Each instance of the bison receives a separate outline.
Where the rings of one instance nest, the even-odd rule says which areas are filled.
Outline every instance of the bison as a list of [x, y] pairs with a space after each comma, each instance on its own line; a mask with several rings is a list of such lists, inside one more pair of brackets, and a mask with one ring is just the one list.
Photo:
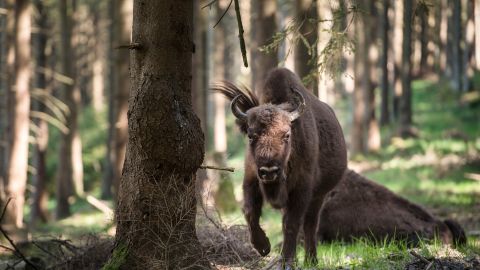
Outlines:
[[409, 245], [417, 245], [421, 239], [431, 239], [436, 238], [447, 244], [466, 244], [466, 238], [465, 233], [458, 223], [452, 220], [440, 220], [421, 207], [395, 194], [386, 188], [352, 171], [348, 170], [343, 180], [331, 191], [327, 194], [321, 211], [318, 235], [320, 240], [327, 242], [337, 240], [350, 241], [357, 238], [366, 237], [378, 241], [386, 239], [394, 239], [404, 241]]
[[319, 212], [325, 195], [343, 178], [347, 165], [347, 155], [343, 132], [333, 110], [326, 104], [320, 101], [304, 87], [297, 75], [282, 67], [269, 72], [262, 89], [256, 89], [256, 95], [245, 87], [240, 88], [231, 83], [225, 82], [213, 85], [211, 89], [222, 94], [231, 100], [231, 109], [242, 132], [248, 136], [248, 144], [245, 155], [245, 166], [243, 186], [244, 200], [243, 210], [249, 230], [251, 242], [256, 250], [265, 257], [270, 251], [270, 243], [259, 223], [262, 206], [265, 200], [277, 209], [281, 209], [283, 214], [282, 228], [283, 232], [282, 261], [281, 268], [291, 269], [295, 262], [297, 237], [302, 225], [305, 236], [305, 262], [316, 263], [317, 230], [319, 219]]

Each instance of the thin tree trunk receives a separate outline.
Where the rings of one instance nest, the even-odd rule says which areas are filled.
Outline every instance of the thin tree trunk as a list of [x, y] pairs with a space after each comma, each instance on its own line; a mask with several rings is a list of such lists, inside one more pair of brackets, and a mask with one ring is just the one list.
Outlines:
[[367, 33], [369, 36], [365, 38], [366, 46], [367, 61], [366, 66], [369, 67], [366, 85], [366, 100], [365, 123], [365, 127], [367, 130], [366, 139], [366, 144], [368, 152], [375, 152], [379, 150], [381, 144], [379, 127], [376, 115], [375, 90], [379, 83], [378, 80], [379, 75], [377, 71], [379, 64], [379, 50], [377, 41], [378, 33], [374, 26], [379, 24], [378, 16], [379, 16], [375, 1], [369, 1], [370, 16], [365, 19], [365, 28], [369, 29]]
[[[34, 186], [33, 198], [31, 207], [30, 222], [30, 227], [35, 227], [39, 220], [43, 222], [47, 222], [47, 211], [46, 206], [47, 200], [46, 185], [47, 179], [46, 158], [48, 143], [48, 126], [46, 121], [42, 119], [35, 119], [35, 123], [37, 127], [36, 142], [34, 146], [33, 162], [36, 172], [32, 177]], [[38, 14], [38, 18], [36, 21], [36, 25], [39, 30], [36, 35], [35, 44], [36, 69], [35, 76], [35, 89], [43, 91], [47, 91], [47, 88], [45, 72], [39, 72], [38, 69], [46, 69], [47, 64], [46, 59], [46, 50], [47, 36], [46, 32], [47, 26], [47, 13], [42, 1], [35, 0], [34, 4]], [[46, 106], [40, 100], [32, 100], [33, 103], [32, 107], [34, 111], [45, 112]]]
[[63, 100], [70, 110], [66, 117], [66, 123], [69, 130], [63, 134], [60, 144], [59, 160], [57, 173], [56, 190], [56, 198], [57, 202], [56, 215], [57, 219], [61, 219], [70, 215], [69, 201], [68, 198], [74, 195], [75, 191], [79, 192], [78, 185], [80, 181], [78, 172], [83, 166], [81, 160], [81, 144], [78, 131], [78, 110], [80, 102], [80, 91], [73, 79], [75, 77], [72, 64], [72, 56], [74, 59], [74, 53], [72, 47], [72, 31], [73, 27], [72, 14], [73, 10], [72, 6], [68, 7], [67, 0], [60, 0], [59, 5], [60, 17], [61, 43], [60, 56], [62, 73], [73, 80], [71, 83], [63, 83], [61, 88]]
[[390, 99], [389, 82], [388, 75], [389, 77], [388, 66], [388, 53], [389, 37], [388, 33], [389, 27], [389, 22], [388, 13], [390, 5], [389, 4], [390, 0], [383, 0], [382, 8], [382, 12], [380, 24], [381, 28], [381, 44], [382, 48], [381, 53], [381, 77], [381, 105], [380, 124], [383, 126], [390, 124]]
[[[356, 48], [354, 58], [354, 74], [355, 86], [353, 94], [353, 125], [351, 139], [351, 145], [352, 155], [363, 153], [366, 151], [366, 136], [367, 128], [365, 125], [365, 116], [367, 113], [367, 94], [371, 86], [370, 79], [370, 64], [368, 52], [370, 41], [370, 30], [368, 27], [368, 18], [369, 14], [362, 14], [355, 19], [355, 30]], [[369, 10], [369, 4], [367, 0], [366, 2], [359, 3], [359, 7], [363, 10]]]
[[[125, 153], [128, 136], [128, 126], [127, 119], [128, 101], [130, 89], [130, 75], [129, 68], [130, 58], [128, 50], [117, 50], [115, 54], [115, 69], [114, 73], [115, 79], [115, 98], [114, 102], [115, 106], [114, 120], [113, 145], [114, 166], [113, 184], [115, 196], [117, 196], [123, 167], [123, 163], [125, 159]], [[115, 40], [117, 44], [129, 44], [131, 41], [133, 1], [131, 0], [116, 1], [116, 17], [118, 20], [115, 24], [116, 33]]]
[[199, 121], [192, 110], [191, 87], [193, 39], [193, 1], [180, 1], [170, 0], [145, 2], [137, 0], [134, 2], [133, 23], [133, 41], [140, 44], [140, 48], [133, 50], [131, 54], [132, 62], [131, 68], [132, 74], [131, 94], [128, 119], [129, 136], [116, 216], [118, 222], [115, 243], [116, 250], [126, 250], [126, 257], [121, 269], [180, 269], [189, 267], [193, 269], [209, 268], [208, 262], [202, 255], [201, 247], [195, 232], [196, 201], [195, 192], [195, 172], [202, 163], [204, 152], [203, 146], [204, 140]]
[[470, 88], [470, 79], [473, 75], [473, 65], [472, 60], [474, 45], [474, 27], [475, 29], [474, 20], [474, 12], [473, 1], [463, 0], [462, 4], [464, 7], [462, 11], [464, 20], [463, 19], [462, 25], [464, 25], [464, 32], [461, 45], [462, 45], [462, 52], [461, 79], [462, 87], [461, 92], [467, 92]]
[[[8, 11], [7, 14], [3, 16], [0, 16], [0, 27], [3, 31], [0, 31], [0, 204], [4, 201], [5, 195], [4, 184], [5, 184], [7, 156], [7, 122], [8, 124], [7, 93], [8, 85], [7, 80], [8, 76], [6, 56], [7, 56], [7, 46], [8, 42], [7, 37], [7, 21]], [[7, 4], [7, 0], [0, 0], [0, 8], [8, 10]]]
[[420, 53], [419, 74], [420, 76], [426, 73], [427, 69], [428, 45], [429, 28], [428, 27], [428, 10], [426, 10], [424, 6], [420, 6], [423, 8], [420, 10], [418, 10], [420, 18], [420, 33], [419, 37], [420, 47]]
[[108, 50], [107, 54], [108, 70], [108, 76], [106, 82], [107, 86], [106, 87], [108, 95], [108, 130], [106, 146], [107, 145], [106, 153], [105, 168], [103, 175], [101, 189], [101, 199], [111, 199], [113, 196], [114, 162], [115, 158], [113, 150], [114, 146], [113, 139], [114, 128], [115, 102], [115, 66], [114, 62], [115, 46], [114, 42], [115, 34], [115, 25], [116, 21], [115, 14], [115, 6], [116, 0], [109, 0], [108, 5], [109, 28], [108, 33]]
[[453, 6], [452, 25], [451, 23], [452, 31], [452, 37], [451, 48], [452, 52], [451, 56], [452, 66], [452, 77], [451, 84], [452, 88], [456, 91], [461, 91], [461, 65], [462, 61], [460, 44], [462, 39], [461, 14], [461, 1], [459, 0], [457, 1], [453, 1]]
[[393, 44], [394, 58], [394, 87], [393, 110], [393, 115], [396, 120], [398, 120], [400, 112], [399, 111], [400, 98], [402, 94], [401, 70], [402, 60], [402, 49], [403, 35], [403, 31], [402, 24], [403, 26], [404, 0], [394, 1], [394, 9], [395, 13], [393, 38], [394, 40]]
[[294, 56], [295, 56], [295, 73], [304, 80], [306, 79], [311, 82], [305, 86], [311, 90], [314, 95], [318, 96], [318, 82], [317, 61], [318, 51], [317, 53], [318, 31], [318, 21], [319, 17], [317, 4], [317, 0], [296, 0], [296, 16], [298, 20], [303, 20], [303, 23], [300, 29], [300, 33], [304, 36], [310, 47], [309, 49], [304, 43], [300, 41], [296, 44]]
[[276, 13], [277, 7], [276, 0], [265, 0], [261, 1], [255, 0], [251, 0], [251, 23], [252, 27], [251, 32], [252, 36], [251, 49], [251, 63], [252, 87], [254, 91], [263, 88], [265, 79], [267, 74], [270, 70], [278, 65], [278, 61], [277, 52], [275, 51], [267, 53], [259, 51], [259, 48], [269, 43], [276, 30], [277, 32]]
[[412, 19], [413, 11], [412, 0], [404, 0], [403, 21], [403, 32], [402, 53], [401, 74], [401, 78], [402, 94], [400, 100], [400, 127], [403, 135], [409, 135], [403, 132], [409, 132], [412, 122], [411, 92], [411, 76], [412, 64], [411, 60], [412, 50]]
[[6, 197], [14, 199], [7, 209], [7, 217], [11, 218], [9, 221], [19, 228], [23, 226], [23, 209], [25, 201], [25, 191], [27, 179], [28, 155], [28, 150], [30, 100], [29, 85], [31, 74], [30, 68], [31, 58], [31, 48], [30, 44], [31, 28], [31, 8], [30, 1], [26, 0], [17, 0], [15, 3], [15, 20], [16, 24], [15, 47], [15, 87], [13, 88], [12, 111], [11, 119], [12, 123], [9, 158], [7, 173]]
[[440, 31], [439, 29], [440, 37], [440, 63], [439, 68], [443, 76], [447, 76], [448, 74], [447, 60], [448, 50], [448, 35], [449, 29], [448, 31], [449, 11], [450, 13], [449, 7], [448, 0], [441, 0], [439, 4], [441, 9], [440, 26], [439, 24]]
[[477, 71], [480, 70], [480, 0], [475, 0], [474, 4], [474, 8], [475, 16], [474, 14], [475, 22], [475, 67]]

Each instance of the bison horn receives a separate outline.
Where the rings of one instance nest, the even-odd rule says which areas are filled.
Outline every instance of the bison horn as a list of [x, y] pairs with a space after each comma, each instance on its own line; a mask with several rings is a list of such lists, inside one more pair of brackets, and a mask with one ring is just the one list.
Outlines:
[[294, 93], [294, 99], [297, 105], [297, 107], [292, 111], [291, 111], [289, 115], [292, 122], [302, 115], [304, 113], [306, 106], [305, 100], [303, 96], [297, 89], [293, 88], [291, 88]]
[[246, 113], [245, 113], [240, 110], [236, 104], [238, 100], [241, 96], [242, 95], [238, 95], [232, 99], [230, 106], [231, 110], [235, 117], [241, 121], [246, 121], [247, 116]]

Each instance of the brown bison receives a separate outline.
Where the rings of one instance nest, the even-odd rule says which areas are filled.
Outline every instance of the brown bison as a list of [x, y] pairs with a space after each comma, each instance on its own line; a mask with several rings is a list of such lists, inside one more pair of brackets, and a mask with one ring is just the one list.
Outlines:
[[241, 131], [248, 136], [249, 141], [245, 156], [245, 168], [243, 185], [244, 199], [243, 211], [249, 228], [251, 241], [256, 250], [265, 257], [270, 251], [270, 243], [259, 223], [263, 201], [269, 202], [275, 209], [281, 209], [283, 213], [283, 227], [282, 267], [290, 269], [294, 263], [298, 233], [302, 225], [305, 236], [306, 262], [316, 263], [316, 250], [319, 213], [325, 194], [333, 188], [343, 176], [347, 166], [346, 147], [342, 130], [332, 109], [326, 104], [320, 101], [305, 88], [298, 77], [287, 69], [279, 68], [271, 71], [267, 77], [263, 88], [256, 91], [257, 95], [245, 88], [240, 88], [228, 82], [214, 85], [213, 90], [221, 93], [231, 100], [231, 109], [236, 118]]
[[348, 169], [344, 179], [325, 197], [320, 216], [320, 221], [318, 234], [321, 241], [343, 240], [348, 241], [361, 237], [365, 237], [379, 241], [386, 239], [395, 239], [405, 241], [410, 245], [416, 245], [422, 239], [431, 239], [436, 238], [447, 244], [466, 244], [466, 237], [462, 228], [454, 221], [450, 220], [442, 221], [432, 215], [421, 207], [395, 194], [386, 188]]

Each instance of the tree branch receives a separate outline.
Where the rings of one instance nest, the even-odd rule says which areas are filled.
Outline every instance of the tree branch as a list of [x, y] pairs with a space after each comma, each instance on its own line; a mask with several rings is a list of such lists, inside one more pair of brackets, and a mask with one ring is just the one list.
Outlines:
[[203, 169], [208, 169], [219, 170], [233, 172], [236, 170], [232, 167], [220, 167], [205, 165], [201, 165], [200, 168]]
[[14, 250], [14, 255], [25, 261], [25, 263], [33, 268], [33, 269], [38, 270], [37, 266], [30, 262], [23, 254], [14, 243], [13, 241], [8, 235], [1, 225], [1, 221], [2, 221], [6, 212], [6, 210], [12, 198], [9, 198], [6, 203], [4, 207], [3, 211], [0, 217], [0, 231], [8, 241], [13, 248]]
[[237, 21], [238, 26], [239, 34], [240, 47], [243, 59], [244, 66], [247, 67], [248, 67], [248, 62], [246, 52], [244, 36], [243, 37], [244, 31], [241, 16], [239, 4], [238, 0], [234, 0], [235, 4], [235, 8]]

